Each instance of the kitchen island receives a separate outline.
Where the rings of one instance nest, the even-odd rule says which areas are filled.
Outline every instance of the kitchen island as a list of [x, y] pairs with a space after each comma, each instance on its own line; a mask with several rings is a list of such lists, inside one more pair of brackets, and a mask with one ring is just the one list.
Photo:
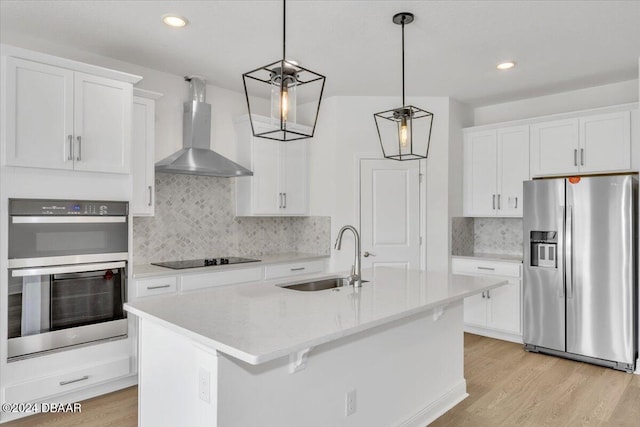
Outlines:
[[[139, 365], [139, 426], [164, 425], [215, 426], [424, 426], [466, 397], [466, 385], [463, 374], [463, 298], [506, 284], [502, 279], [461, 276], [379, 267], [375, 272], [365, 272], [363, 288], [346, 287], [313, 292], [298, 291], [282, 288], [282, 280], [217, 288], [127, 303], [124, 309], [140, 318]], [[314, 277], [296, 278], [297, 283]]]

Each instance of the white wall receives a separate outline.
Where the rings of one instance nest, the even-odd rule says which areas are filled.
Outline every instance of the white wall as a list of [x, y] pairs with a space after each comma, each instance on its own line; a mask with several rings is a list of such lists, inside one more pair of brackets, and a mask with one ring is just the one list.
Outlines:
[[631, 80], [622, 82], [538, 97], [531, 98], [499, 104], [474, 108], [474, 126], [528, 118], [560, 113], [576, 111], [638, 101], [638, 80]]

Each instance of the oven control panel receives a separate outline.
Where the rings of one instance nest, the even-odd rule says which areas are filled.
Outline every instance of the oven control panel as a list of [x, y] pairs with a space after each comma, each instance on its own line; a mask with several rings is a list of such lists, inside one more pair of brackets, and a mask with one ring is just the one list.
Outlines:
[[15, 216], [66, 216], [70, 215], [87, 216], [126, 216], [128, 213], [128, 203], [117, 201], [90, 201], [68, 200], [20, 199], [9, 199], [9, 214]]

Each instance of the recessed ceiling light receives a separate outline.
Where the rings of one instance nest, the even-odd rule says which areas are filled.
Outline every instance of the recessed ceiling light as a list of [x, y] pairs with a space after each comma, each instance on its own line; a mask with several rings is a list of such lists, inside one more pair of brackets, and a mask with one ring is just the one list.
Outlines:
[[516, 63], [512, 61], [507, 61], [497, 64], [497, 69], [500, 70], [506, 70], [511, 69], [515, 67]]
[[165, 24], [171, 27], [179, 28], [184, 27], [188, 24], [188, 20], [185, 18], [177, 15], [171, 14], [167, 14], [163, 15], [162, 20]]

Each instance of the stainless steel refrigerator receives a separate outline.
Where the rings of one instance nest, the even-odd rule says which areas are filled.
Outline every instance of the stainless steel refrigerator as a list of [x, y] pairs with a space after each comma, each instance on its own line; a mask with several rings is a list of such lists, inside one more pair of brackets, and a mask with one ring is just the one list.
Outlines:
[[629, 372], [634, 370], [638, 349], [637, 336], [638, 280], [637, 276], [638, 220], [638, 179], [636, 174], [532, 180], [524, 182], [524, 240], [523, 323], [525, 349], [602, 365]]

